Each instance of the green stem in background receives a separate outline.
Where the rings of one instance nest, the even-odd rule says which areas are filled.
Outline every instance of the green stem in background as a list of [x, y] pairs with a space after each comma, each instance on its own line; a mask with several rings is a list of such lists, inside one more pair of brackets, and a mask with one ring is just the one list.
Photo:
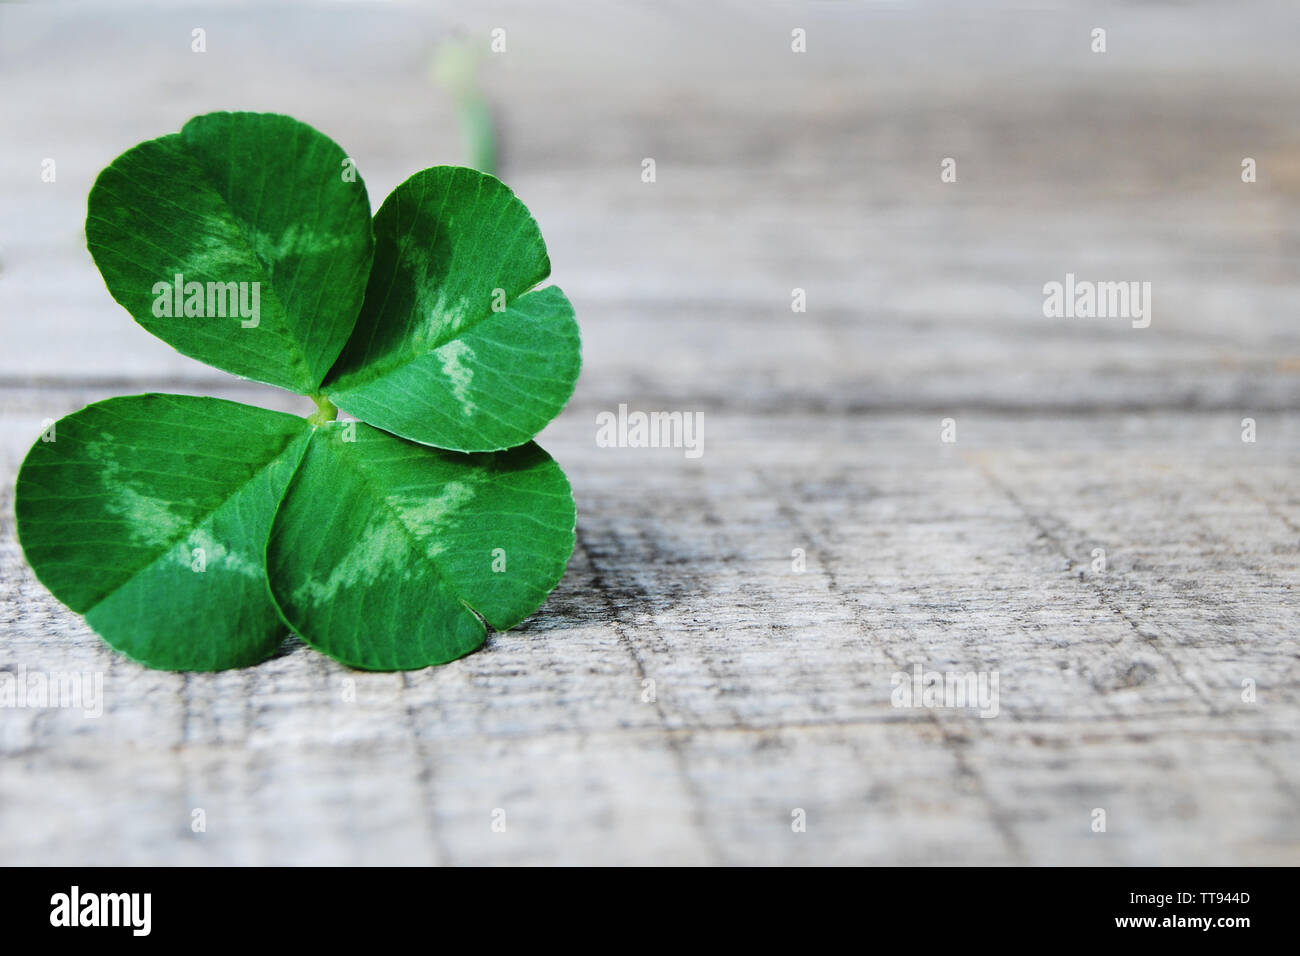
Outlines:
[[489, 175], [495, 175], [497, 168], [497, 146], [494, 128], [494, 116], [485, 97], [468, 94], [459, 100], [462, 137], [467, 149], [469, 165]]
[[317, 407], [317, 411], [307, 417], [308, 422], [314, 426], [319, 426], [335, 420], [338, 415], [338, 408], [323, 395], [310, 395]]
[[459, 113], [461, 132], [469, 165], [489, 175], [496, 175], [498, 164], [498, 146], [495, 133], [495, 123], [491, 106], [478, 81], [479, 65], [481, 54], [477, 48], [463, 40], [449, 42], [440, 47], [433, 58], [432, 71], [435, 80], [447, 89], [455, 98]]

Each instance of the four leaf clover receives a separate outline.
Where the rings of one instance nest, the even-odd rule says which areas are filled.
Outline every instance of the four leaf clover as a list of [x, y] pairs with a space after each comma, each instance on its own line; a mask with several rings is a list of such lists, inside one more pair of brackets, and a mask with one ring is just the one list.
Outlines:
[[[38, 578], [113, 647], [148, 666], [179, 670], [216, 670], [253, 664], [276, 652], [288, 628], [313, 647], [352, 667], [384, 670], [421, 668], [458, 658], [482, 645], [487, 629], [508, 630], [534, 611], [560, 580], [575, 542], [575, 506], [564, 472], [532, 439], [567, 404], [580, 368], [580, 341], [572, 307], [558, 287], [534, 288], [551, 270], [544, 242], [528, 209], [496, 178], [466, 168], [436, 167], [416, 173], [392, 192], [372, 220], [364, 185], [343, 149], [306, 124], [278, 114], [211, 113], [122, 154], [99, 175], [88, 200], [87, 245], [112, 295], [140, 324], [184, 354], [236, 375], [311, 396], [319, 410], [307, 419], [214, 398], [149, 394], [99, 401], [55, 423], [34, 445], [18, 473], [16, 507], [19, 540]], [[358, 420], [337, 421], [338, 408]]]

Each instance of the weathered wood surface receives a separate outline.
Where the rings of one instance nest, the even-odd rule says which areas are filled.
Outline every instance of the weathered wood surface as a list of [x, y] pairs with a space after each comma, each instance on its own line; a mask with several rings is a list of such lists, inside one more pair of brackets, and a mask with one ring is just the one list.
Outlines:
[[[334, 4], [221, 12], [65, 5], [0, 5], [0, 322], [0, 472], [0, 670], [102, 672], [106, 712], [0, 707], [0, 863], [1300, 863], [1300, 572], [1299, 79], [1293, 58], [1300, 13], [1284, 3], [1117, 5], [1089, 18], [1053, 9], [799, 5], [534, 10], [522, 3], [473, 8]], [[427, 76], [430, 51], [454, 32], [481, 38], [506, 27], [508, 54], [484, 59], [484, 82], [502, 106], [507, 178], [536, 213], [584, 329], [586, 366], [573, 404], [541, 439], [571, 475], [579, 506], [579, 544], [565, 581], [536, 616], [459, 663], [407, 675], [352, 673], [294, 642], [257, 669], [204, 676], [149, 672], [115, 655], [36, 583], [14, 540], [11, 478], [42, 423], [107, 395], [162, 390], [209, 393], [306, 413], [305, 401], [220, 376], [155, 342], [108, 298], [81, 242], [85, 195], [96, 172], [122, 149], [212, 108], [271, 108], [308, 119], [354, 152], [375, 203], [412, 170], [461, 158], [452, 106]], [[1041, 285], [1070, 271], [1083, 278], [1153, 282], [1153, 322], [1043, 318]], [[619, 405], [705, 412], [704, 454], [596, 447], [594, 415]], [[999, 713], [893, 707], [891, 676], [916, 664], [933, 671], [998, 671]], [[1088, 53], [1091, 27], [1108, 28], [1109, 53]], [[792, 27], [808, 29], [809, 53], [788, 52]], [[209, 53], [188, 52], [192, 27], [207, 28]], [[944, 156], [958, 159], [958, 183], [938, 182]], [[808, 313], [790, 313], [791, 288], [807, 289]], [[1244, 156], [1258, 161], [1259, 182], [1240, 182]], [[57, 159], [57, 183], [39, 181], [42, 158]], [[940, 442], [940, 419], [956, 420], [957, 443]], [[657, 159], [658, 182], [640, 183], [645, 156]], [[1240, 441], [1245, 417], [1256, 419], [1258, 441]], [[1107, 832], [1092, 832], [1093, 809], [1107, 810]]]

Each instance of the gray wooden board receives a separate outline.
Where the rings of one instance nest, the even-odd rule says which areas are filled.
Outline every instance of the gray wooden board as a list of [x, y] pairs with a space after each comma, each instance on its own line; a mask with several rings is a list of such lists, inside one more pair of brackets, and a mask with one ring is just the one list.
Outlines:
[[[1300, 863], [1300, 600], [1300, 334], [1295, 311], [1300, 282], [1300, 74], [1293, 62], [1300, 12], [1284, 2], [1166, 7], [1120, 3], [1088, 17], [1051, 4], [969, 12], [960, 5], [547, 5], [303, 5], [167, 9], [89, 4], [0, 5], [0, 474], [0, 671], [102, 673], [104, 713], [0, 706], [0, 863]], [[306, 400], [234, 380], [177, 355], [136, 327], [105, 292], [81, 241], [85, 196], [96, 172], [123, 149], [214, 107], [272, 108], [308, 119], [353, 152], [376, 203], [410, 171], [463, 158], [452, 105], [427, 74], [432, 49], [455, 33], [483, 41], [496, 25], [507, 29], [508, 53], [483, 59], [484, 84], [499, 105], [508, 180], [535, 212], [583, 328], [585, 369], [572, 405], [540, 438], [574, 482], [580, 539], [565, 580], [536, 615], [461, 662], [405, 675], [352, 673], [294, 641], [260, 667], [206, 676], [148, 671], [114, 654], [36, 582], [14, 539], [11, 477], [44, 422], [109, 395], [161, 390], [214, 395], [306, 413]], [[1042, 285], [1065, 275], [1153, 283], [1153, 323], [1042, 317]], [[704, 451], [597, 447], [595, 416], [618, 407], [704, 412]], [[997, 717], [961, 707], [895, 707], [895, 674], [923, 671], [998, 673]], [[1107, 27], [1109, 52], [1088, 52], [1089, 29]], [[792, 27], [808, 29], [809, 53], [789, 52]], [[192, 27], [208, 29], [208, 53], [189, 52]], [[939, 183], [944, 156], [957, 158], [958, 182]], [[1257, 159], [1259, 182], [1240, 182], [1244, 156]], [[656, 158], [657, 182], [640, 182], [642, 158]], [[807, 290], [808, 312], [789, 311], [794, 287]], [[44, 157], [57, 159], [57, 182], [39, 181]], [[1242, 418], [1254, 418], [1258, 440], [1242, 442]]]

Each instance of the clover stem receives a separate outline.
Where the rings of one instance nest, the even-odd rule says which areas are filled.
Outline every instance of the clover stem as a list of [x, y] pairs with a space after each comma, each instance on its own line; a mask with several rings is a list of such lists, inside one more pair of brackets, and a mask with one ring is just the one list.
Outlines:
[[338, 408], [323, 395], [317, 394], [310, 396], [317, 406], [317, 411], [308, 417], [309, 423], [316, 426], [325, 424], [336, 419], [338, 415]]

